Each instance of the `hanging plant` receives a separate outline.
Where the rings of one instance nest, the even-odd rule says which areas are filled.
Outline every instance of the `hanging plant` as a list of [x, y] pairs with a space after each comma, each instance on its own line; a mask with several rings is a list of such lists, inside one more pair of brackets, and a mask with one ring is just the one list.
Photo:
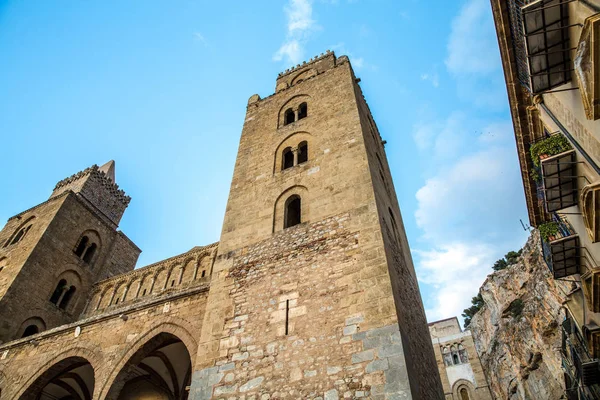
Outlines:
[[550, 222], [542, 224], [538, 227], [542, 240], [546, 241], [553, 240], [556, 235], [558, 234], [559, 228], [558, 223], [554, 222]]
[[572, 146], [565, 136], [560, 134], [556, 134], [532, 145], [530, 149], [530, 153], [534, 164], [536, 167], [540, 167], [541, 158], [542, 159], [553, 156], [572, 149]]
[[541, 178], [538, 172], [538, 170], [537, 168], [533, 168], [530, 173], [530, 176], [532, 180], [538, 184], [541, 182]]

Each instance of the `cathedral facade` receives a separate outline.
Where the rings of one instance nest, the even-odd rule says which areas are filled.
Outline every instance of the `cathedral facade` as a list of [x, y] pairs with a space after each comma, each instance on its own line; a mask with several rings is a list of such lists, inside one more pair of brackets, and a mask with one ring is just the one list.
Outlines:
[[116, 184], [114, 162], [91, 167], [59, 182], [48, 200], [9, 219], [0, 234], [0, 399], [245, 399], [444, 399], [444, 395], [408, 244], [382, 140], [347, 57], [329, 52], [278, 75], [275, 93], [264, 99], [255, 94], [249, 99], [220, 240], [143, 268], [133, 269], [141, 250], [117, 228], [130, 199]]

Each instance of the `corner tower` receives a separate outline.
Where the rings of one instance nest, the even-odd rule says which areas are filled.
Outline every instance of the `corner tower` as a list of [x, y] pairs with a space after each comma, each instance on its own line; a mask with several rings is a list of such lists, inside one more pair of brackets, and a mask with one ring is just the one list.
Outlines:
[[249, 100], [209, 295], [190, 395], [194, 399], [247, 394], [268, 395], [272, 398], [323, 398], [328, 399], [366, 397], [381, 399], [443, 399], [443, 393], [409, 248], [382, 141], [347, 57], [328, 53], [279, 75], [276, 84], [276, 93], [264, 99], [254, 94]]
[[10, 218], [0, 233], [0, 343], [27, 336], [77, 320], [84, 308], [91, 286], [101, 279], [132, 270], [140, 253], [140, 249], [116, 228], [130, 200], [116, 184], [114, 160], [100, 167], [94, 165], [58, 183], [49, 199], [44, 202]]

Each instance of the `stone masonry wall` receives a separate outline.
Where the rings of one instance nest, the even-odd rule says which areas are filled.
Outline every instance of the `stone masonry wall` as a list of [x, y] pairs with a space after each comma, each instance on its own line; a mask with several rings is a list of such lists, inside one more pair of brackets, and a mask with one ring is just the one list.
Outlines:
[[[371, 303], [375, 308], [382, 307], [377, 315], [375, 309], [367, 314], [360, 312], [352, 293], [368, 291], [364, 284], [352, 285], [365, 265], [361, 234], [347, 228], [352, 215], [345, 213], [311, 224], [303, 224], [286, 230], [270, 239], [225, 256], [233, 261], [228, 273], [231, 282], [229, 294], [234, 304], [233, 312], [226, 318], [219, 346], [219, 357], [214, 366], [196, 372], [193, 377], [191, 399], [221, 398], [276, 399], [401, 398], [411, 398], [399, 329], [393, 318], [393, 305]], [[381, 295], [377, 291], [370, 294], [374, 301]]]
[[56, 363], [70, 357], [78, 356], [88, 360], [94, 369], [95, 383], [92, 399], [108, 399], [107, 394], [117, 375], [127, 363], [130, 357], [152, 338], [161, 333], [170, 333], [182, 340], [194, 361], [197, 350], [197, 344], [194, 333], [200, 331], [205, 309], [207, 286], [181, 296], [168, 296], [141, 304], [135, 304], [130, 307], [108, 312], [32, 336], [0, 346], [0, 388], [3, 399], [16, 400], [42, 374]]
[[212, 264], [217, 250], [217, 243], [201, 247], [196, 247], [185, 253], [133, 271], [99, 282], [94, 286], [84, 314], [87, 317], [103, 313], [110, 309], [122, 309], [141, 302], [146, 302], [150, 299], [185, 290], [195, 286], [204, 285], [210, 282]]

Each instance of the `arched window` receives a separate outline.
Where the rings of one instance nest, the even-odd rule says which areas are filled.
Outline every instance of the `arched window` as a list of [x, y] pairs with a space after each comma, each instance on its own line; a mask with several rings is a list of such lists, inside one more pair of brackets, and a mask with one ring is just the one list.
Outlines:
[[301, 200], [300, 196], [296, 195], [292, 195], [287, 199], [285, 204], [284, 225], [284, 229], [297, 225], [301, 223]]
[[282, 168], [283, 170], [289, 168], [290, 168], [294, 166], [294, 155], [292, 150], [291, 147], [288, 147], [283, 150], [283, 158], [282, 156], [283, 162]]
[[308, 145], [306, 141], [302, 141], [298, 146], [298, 164], [301, 164], [308, 161]]
[[84, 252], [87, 247], [89, 239], [87, 236], [82, 236], [76, 249], [75, 252], [76, 255], [81, 258]]
[[470, 398], [468, 392], [466, 388], [461, 388], [460, 391], [460, 395], [461, 399], [459, 400], [470, 400]]
[[90, 264], [93, 260], [97, 247], [98, 246], [94, 243], [92, 243], [87, 249], [87, 250], [83, 256], [83, 260], [87, 263]]
[[285, 111], [284, 118], [284, 125], [287, 125], [291, 123], [295, 122], [295, 115], [294, 111], [290, 108]]
[[52, 295], [50, 299], [50, 302], [56, 305], [58, 302], [67, 284], [67, 282], [65, 279], [61, 279], [57, 285], [55, 290]]
[[456, 347], [456, 346], [452, 345], [451, 348], [452, 360], [454, 365], [460, 364], [460, 361]]
[[22, 338], [23, 338], [39, 333], [39, 329], [38, 326], [34, 325], [29, 325], [24, 331], [21, 337]]
[[75, 286], [71, 286], [66, 292], [63, 297], [58, 307], [64, 310], [66, 309], [76, 290]]
[[97, 252], [99, 246], [98, 244], [100, 239], [96, 232], [91, 231], [87, 231], [87, 234], [82, 235], [74, 251], [75, 255], [85, 262], [91, 266], [94, 261], [95, 257], [95, 253]]
[[30, 224], [26, 226], [21, 228], [16, 234], [10, 242], [10, 245], [18, 243], [19, 241], [23, 239], [23, 238], [27, 233], [30, 229], [32, 225]]
[[459, 352], [459, 356], [461, 363], [467, 363], [469, 362], [467, 352], [463, 345], [461, 344], [459, 344], [458, 349]]
[[298, 120], [302, 119], [306, 117], [307, 117], [307, 103], [304, 103], [300, 104], [298, 112]]
[[449, 348], [448, 347], [444, 347], [442, 352], [445, 365], [448, 366], [452, 366], [453, 364], [452, 359]]

